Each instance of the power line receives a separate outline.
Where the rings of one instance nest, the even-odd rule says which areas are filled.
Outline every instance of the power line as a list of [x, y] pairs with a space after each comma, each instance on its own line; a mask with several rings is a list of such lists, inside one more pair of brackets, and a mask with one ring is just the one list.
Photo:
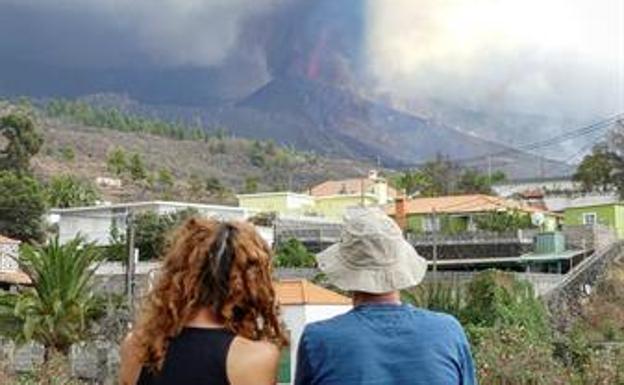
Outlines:
[[[91, 219], [107, 219], [126, 218], [127, 213], [113, 213], [109, 215], [101, 215], [81, 213], [77, 212], [67, 213], [53, 213], [43, 210], [45, 215], [57, 215], [61, 216], [69, 214], [74, 217], [84, 218]], [[0, 206], [0, 212], [5, 211], [14, 211], [34, 213], [38, 213], [42, 211], [42, 210], [34, 207], [14, 206], [13, 207], [7, 206]]]
[[[515, 147], [509, 147], [503, 150], [471, 157], [451, 159], [447, 159], [452, 162], [463, 163], [469, 163], [473, 161], [483, 160], [492, 157], [504, 155], [511, 152], [530, 151], [562, 143], [609, 127], [613, 124], [624, 119], [624, 113], [618, 113], [602, 120], [576, 129], [559, 134], [544, 140], [529, 143]], [[416, 168], [424, 165], [428, 162], [414, 164], [404, 168]]]

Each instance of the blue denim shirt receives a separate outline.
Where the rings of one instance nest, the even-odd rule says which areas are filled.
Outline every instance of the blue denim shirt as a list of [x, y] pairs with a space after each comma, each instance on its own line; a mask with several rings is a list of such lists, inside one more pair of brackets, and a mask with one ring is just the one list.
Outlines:
[[347, 313], [328, 320], [310, 324], [305, 329], [299, 344], [295, 385], [472, 385], [477, 383], [469, 345], [462, 327], [454, 317], [421, 309], [408, 305], [376, 304], [359, 306]]

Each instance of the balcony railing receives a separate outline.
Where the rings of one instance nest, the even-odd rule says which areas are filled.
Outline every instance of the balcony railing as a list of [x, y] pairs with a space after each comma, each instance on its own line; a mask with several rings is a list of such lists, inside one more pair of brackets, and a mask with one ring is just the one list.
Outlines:
[[500, 233], [496, 232], [479, 231], [448, 234], [427, 232], [414, 234], [408, 232], [407, 239], [415, 246], [424, 246], [431, 245], [435, 242], [439, 245], [476, 245], [499, 244], [532, 244], [534, 237], [538, 234], [538, 230], [529, 229], [507, 232]]

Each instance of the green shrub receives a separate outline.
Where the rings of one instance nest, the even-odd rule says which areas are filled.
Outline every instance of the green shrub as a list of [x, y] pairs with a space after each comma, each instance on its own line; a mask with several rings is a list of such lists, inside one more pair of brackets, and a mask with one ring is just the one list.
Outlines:
[[306, 247], [297, 239], [292, 238], [279, 245], [276, 253], [275, 260], [276, 266], [281, 267], [310, 268], [316, 265], [314, 254], [308, 251]]
[[460, 317], [465, 305], [465, 299], [464, 288], [455, 282], [448, 283], [442, 282], [426, 282], [410, 290], [405, 290], [401, 293], [403, 301], [418, 307], [425, 308], [430, 310], [442, 312], [454, 315], [456, 317]]
[[52, 177], [46, 188], [46, 196], [49, 207], [64, 208], [94, 205], [100, 197], [99, 192], [95, 186], [87, 180], [83, 180], [71, 175], [61, 175]]
[[493, 327], [500, 324], [519, 327], [526, 331], [526, 336], [534, 340], [549, 340], [551, 332], [545, 306], [535, 294], [532, 286], [529, 282], [518, 280], [513, 274], [492, 270], [479, 273], [468, 285], [466, 292], [466, 305], [461, 316], [464, 323], [481, 327]]

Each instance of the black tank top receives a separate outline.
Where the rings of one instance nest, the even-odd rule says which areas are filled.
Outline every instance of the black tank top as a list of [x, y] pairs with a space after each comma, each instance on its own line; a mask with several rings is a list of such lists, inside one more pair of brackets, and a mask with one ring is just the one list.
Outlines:
[[166, 354], [162, 370], [154, 373], [146, 368], [142, 369], [137, 385], [229, 385], [226, 370], [226, 360], [231, 343], [236, 335], [224, 329], [192, 328], [184, 328], [182, 332], [170, 341]]

